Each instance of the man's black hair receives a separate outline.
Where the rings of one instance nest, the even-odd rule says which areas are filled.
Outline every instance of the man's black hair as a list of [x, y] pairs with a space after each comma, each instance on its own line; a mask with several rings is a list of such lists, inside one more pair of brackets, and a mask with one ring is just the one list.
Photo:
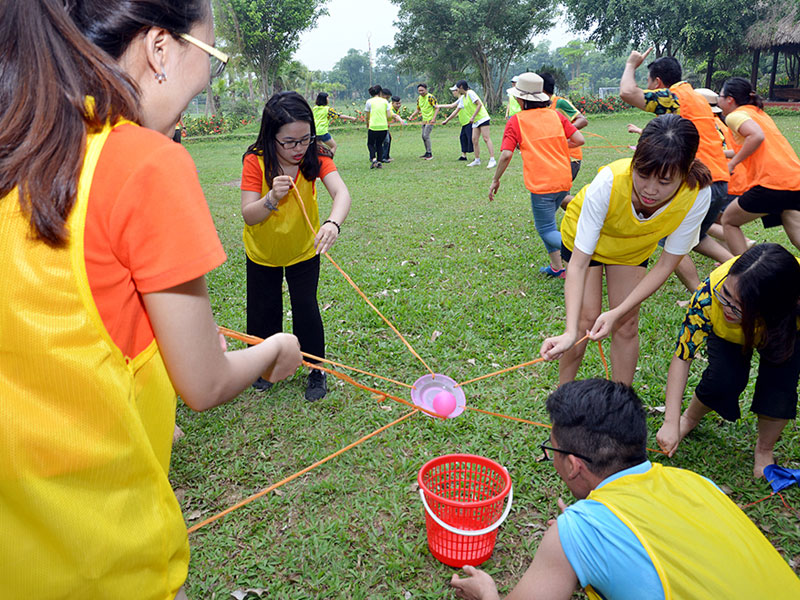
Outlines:
[[647, 435], [646, 418], [641, 401], [632, 388], [621, 383], [599, 379], [568, 382], [558, 388], [548, 399], [546, 405], [553, 426], [552, 435], [560, 449], [582, 455], [591, 459], [591, 463], [585, 463], [588, 469], [596, 475], [604, 477], [646, 461], [646, 441]]
[[463, 90], [468, 90], [470, 89], [469, 85], [466, 80], [460, 80], [454, 85], [458, 88], [460, 88]]
[[648, 65], [649, 74], [652, 79], [660, 78], [665, 86], [669, 87], [681, 81], [682, 77], [682, 71], [680, 63], [673, 57], [666, 56], [657, 59]]
[[381, 93], [382, 95], [387, 96], [392, 96], [392, 91], [388, 88], [382, 88]]
[[555, 83], [555, 77], [550, 73], [546, 72], [539, 75], [543, 80], [543, 92], [550, 95], [554, 95]]
[[401, 100], [402, 99], [398, 96], [392, 96], [391, 99], [392, 102], [400, 102]]
[[421, 82], [417, 84], [417, 87], [422, 87], [426, 89], [427, 91], [428, 87], [427, 83]]

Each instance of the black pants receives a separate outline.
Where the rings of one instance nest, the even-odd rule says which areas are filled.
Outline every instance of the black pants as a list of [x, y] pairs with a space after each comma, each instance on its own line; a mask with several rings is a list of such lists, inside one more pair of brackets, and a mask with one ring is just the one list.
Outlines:
[[293, 333], [298, 337], [302, 351], [321, 357], [325, 356], [324, 330], [317, 300], [317, 291], [320, 267], [320, 256], [286, 267], [268, 267], [260, 265], [247, 258], [246, 263], [247, 287], [247, 333], [264, 338], [282, 331], [283, 316], [282, 297], [282, 285], [284, 273], [287, 281], [292, 312], [292, 323]]
[[382, 144], [383, 150], [383, 160], [387, 160], [390, 158], [391, 140], [391, 135], [387, 130], [387, 134], [384, 143]]
[[371, 161], [376, 159], [381, 162], [384, 158], [383, 151], [383, 145], [388, 131], [386, 130], [378, 131], [369, 129], [368, 132], [367, 144]]
[[472, 123], [468, 123], [462, 126], [460, 134], [460, 138], [461, 148], [462, 153], [473, 153], [474, 149], [472, 139]]

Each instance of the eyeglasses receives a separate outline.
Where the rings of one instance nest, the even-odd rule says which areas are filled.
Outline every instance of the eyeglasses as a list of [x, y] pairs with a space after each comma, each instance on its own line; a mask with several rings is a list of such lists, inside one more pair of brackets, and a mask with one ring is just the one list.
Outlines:
[[539, 459], [540, 462], [553, 460], [553, 456], [552, 452], [556, 452], [564, 454], [570, 454], [583, 460], [590, 463], [593, 461], [589, 458], [577, 453], [562, 449], [552, 447], [546, 444], [550, 441], [548, 437], [542, 444], [538, 445], [543, 452], [543, 458]]
[[299, 146], [306, 147], [313, 143], [317, 137], [313, 135], [309, 135], [311, 136], [306, 136], [298, 140], [292, 139], [287, 140], [283, 141], [276, 139], [276, 142], [286, 149], [293, 149]]
[[713, 287], [712, 292], [717, 301], [724, 307], [729, 309], [736, 318], [742, 318], [742, 312], [740, 308], [736, 306], [726, 297], [724, 289], [721, 286], [727, 278], [727, 274]]
[[221, 51], [186, 33], [182, 33], [177, 36], [205, 51], [209, 56], [211, 64], [211, 77], [214, 78], [219, 76], [224, 71], [225, 67], [229, 60], [229, 56]]

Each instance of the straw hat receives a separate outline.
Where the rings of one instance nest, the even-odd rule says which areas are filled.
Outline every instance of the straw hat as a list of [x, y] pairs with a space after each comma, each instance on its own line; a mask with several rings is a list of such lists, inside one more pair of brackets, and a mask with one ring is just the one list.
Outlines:
[[720, 113], [722, 112], [718, 105], [718, 94], [712, 90], [707, 88], [698, 88], [694, 90], [703, 97], [707, 101], [711, 108], [712, 112], [716, 113]]
[[519, 75], [516, 86], [506, 90], [508, 94], [525, 100], [542, 101], [549, 101], [550, 97], [543, 92], [543, 79], [535, 73], [528, 72]]

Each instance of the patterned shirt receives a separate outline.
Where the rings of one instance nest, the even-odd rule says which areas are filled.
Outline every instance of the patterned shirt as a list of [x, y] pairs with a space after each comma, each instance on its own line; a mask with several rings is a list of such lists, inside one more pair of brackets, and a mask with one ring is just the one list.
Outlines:
[[690, 300], [684, 320], [682, 324], [675, 352], [675, 356], [685, 361], [693, 360], [697, 352], [712, 329], [711, 313], [712, 295], [710, 280], [707, 278], [700, 284]]
[[645, 104], [644, 110], [658, 115], [669, 114], [680, 114], [680, 103], [678, 97], [669, 88], [661, 88], [654, 90], [647, 90], [644, 92]]

